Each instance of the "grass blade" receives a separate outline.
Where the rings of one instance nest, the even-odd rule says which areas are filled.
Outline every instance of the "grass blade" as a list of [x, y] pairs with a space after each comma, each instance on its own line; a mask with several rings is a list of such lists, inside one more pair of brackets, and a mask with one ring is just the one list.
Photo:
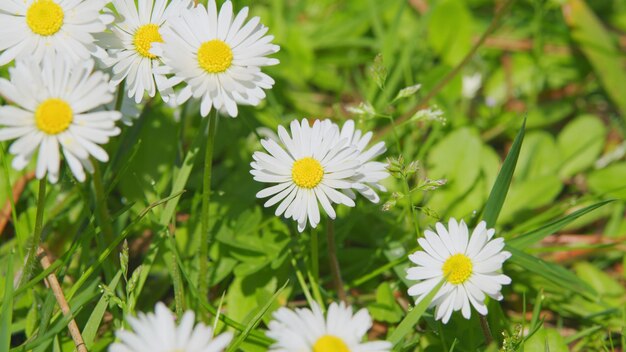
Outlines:
[[436, 294], [443, 285], [446, 280], [441, 280], [441, 282], [434, 287], [433, 290], [408, 313], [391, 335], [388, 340], [395, 346], [407, 335], [412, 331], [413, 331], [415, 326], [432, 301]]
[[7, 273], [6, 271], [4, 297], [0, 318], [0, 351], [8, 351], [10, 347], [11, 335], [11, 330], [13, 307], [13, 260], [14, 254], [12, 251], [8, 258]]
[[[104, 293], [93, 310], [82, 332], [82, 336], [85, 344], [88, 349], [91, 349], [99, 327], [105, 312], [108, 306], [109, 301]], [[108, 286], [111, 290], [115, 290], [122, 273], [121, 269], [114, 277], [111, 281]]]
[[518, 236], [507, 241], [508, 245], [520, 249], [524, 249], [531, 245], [540, 241], [544, 238], [555, 233], [578, 218], [613, 201], [614, 200], [606, 200], [578, 210], [564, 217], [549, 223], [539, 228]]
[[508, 192], [515, 169], [520, 152], [522, 143], [525, 133], [526, 118], [522, 125], [516, 137], [510, 150], [497, 177], [488, 199], [486, 203], [483, 215], [483, 220], [486, 221], [488, 227], [494, 227], [495, 224], [505, 200]]
[[243, 331], [239, 334], [235, 340], [229, 347], [227, 351], [237, 351], [239, 347], [247, 337], [250, 333], [260, 322], [262, 318], [268, 310], [273, 302], [277, 299], [278, 296], [287, 286], [289, 282], [288, 280], [281, 288], [277, 290], [274, 294], [257, 313], [253, 318], [247, 325]]

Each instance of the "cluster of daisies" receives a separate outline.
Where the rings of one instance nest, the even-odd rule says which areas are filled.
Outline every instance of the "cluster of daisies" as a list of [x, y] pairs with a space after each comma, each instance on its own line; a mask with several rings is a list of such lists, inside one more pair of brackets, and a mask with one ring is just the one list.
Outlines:
[[120, 110], [123, 97], [115, 97], [115, 92], [122, 84], [127, 95], [139, 104], [146, 96], [154, 97], [158, 91], [163, 100], [173, 105], [181, 104], [193, 97], [200, 100], [201, 115], [206, 117], [213, 108], [232, 117], [238, 116], [237, 105], [257, 105], [265, 96], [264, 90], [273, 87], [273, 79], [261, 71], [261, 67], [278, 64], [278, 59], [265, 57], [280, 50], [257, 16], [247, 21], [248, 11], [246, 7], [235, 15], [230, 1], [226, 1], [218, 13], [215, 1], [210, 0], [207, 6], [195, 5], [189, 0], [139, 0], [137, 4], [132, 0], [1, 0], [0, 9], [0, 65], [15, 64], [9, 69], [10, 79], [0, 79], [0, 93], [11, 105], [0, 106], [0, 141], [15, 140], [9, 150], [14, 156], [13, 167], [21, 171], [37, 153], [36, 175], [40, 180], [47, 175], [50, 182], [58, 182], [62, 154], [77, 181], [85, 181], [85, 171], [93, 171], [93, 159], [106, 163], [108, 156], [102, 146], [121, 131], [114, 125], [122, 116]]
[[[10, 79], [0, 78], [0, 95], [9, 103], [0, 107], [0, 141], [15, 140], [9, 148], [14, 169], [25, 169], [36, 154], [36, 177], [55, 183], [59, 180], [62, 156], [76, 179], [82, 182], [94, 168], [94, 161], [106, 162], [109, 156], [102, 146], [121, 132], [115, 123], [122, 118], [121, 103], [125, 95], [136, 103], [158, 94], [166, 103], [176, 106], [192, 99], [199, 99], [201, 116], [207, 116], [212, 109], [236, 118], [239, 105], [258, 105], [275, 81], [260, 68], [277, 64], [278, 59], [267, 57], [279, 50], [257, 16], [249, 20], [247, 7], [235, 14], [231, 1], [225, 1], [219, 11], [214, 0], [209, 0], [207, 6], [196, 5], [190, 0], [41, 0], [1, 0], [0, 8], [0, 65], [14, 64], [9, 70]], [[268, 198], [264, 207], [276, 206], [275, 215], [295, 220], [300, 233], [309, 225], [314, 228], [320, 223], [320, 205], [329, 218], [336, 218], [335, 205], [355, 206], [357, 193], [377, 204], [380, 199], [376, 191], [386, 191], [381, 183], [388, 175], [385, 164], [374, 160], [386, 151], [384, 141], [370, 146], [372, 132], [362, 133], [351, 120], [340, 126], [328, 120], [310, 122], [304, 119], [292, 121], [288, 130], [281, 126], [261, 142], [266, 152], [254, 152], [251, 173], [257, 182], [272, 184], [256, 194], [258, 198]], [[440, 223], [418, 240], [421, 249], [408, 257], [416, 265], [408, 270], [407, 278], [418, 282], [407, 290], [420, 303], [434, 288], [441, 286], [431, 303], [435, 308], [435, 318], [447, 322], [455, 310], [469, 319], [472, 305], [481, 315], [487, 314], [486, 299], [502, 300], [501, 288], [512, 280], [500, 272], [510, 253], [504, 250], [503, 238], [494, 238], [495, 231], [482, 222], [470, 234], [466, 223], [450, 219], [447, 228]], [[372, 325], [372, 319], [365, 308], [353, 313], [352, 308], [343, 304], [331, 303], [326, 313], [317, 304], [308, 309], [278, 309], [265, 334], [275, 342], [270, 351], [348, 352], [353, 351], [390, 351], [392, 344], [384, 341], [364, 342], [365, 335]], [[195, 323], [194, 312], [187, 312], [178, 323], [165, 305], [158, 303], [155, 312], [127, 318], [131, 329], [117, 331], [118, 341], [110, 346], [110, 351], [223, 351], [230, 343], [233, 335], [228, 332], [215, 336], [212, 328]]]
[[[461, 311], [464, 318], [470, 319], [472, 306], [482, 315], [487, 315], [486, 296], [502, 301], [501, 287], [512, 282], [509, 277], [501, 273], [502, 264], [512, 255], [504, 249], [503, 238], [493, 238], [496, 230], [488, 229], [484, 221], [479, 223], [470, 236], [467, 224], [452, 218], [446, 227], [441, 223], [436, 223], [435, 231], [425, 230], [425, 236], [417, 240], [423, 250], [410, 254], [409, 259], [416, 265], [407, 269], [407, 279], [420, 281], [409, 288], [408, 294], [416, 297], [417, 304], [437, 286], [443, 283], [429, 305], [435, 307], [434, 318], [447, 323], [454, 311]], [[302, 308], [293, 310], [282, 307], [273, 313], [273, 319], [268, 325], [267, 336], [276, 342], [270, 346], [269, 351], [280, 352], [308, 351], [313, 352], [343, 352], [358, 351], [381, 352], [392, 351], [392, 343], [385, 341], [364, 341], [367, 332], [372, 326], [372, 320], [365, 307], [354, 314], [352, 308], [340, 303], [330, 303], [326, 315], [315, 302], [311, 308]], [[222, 351], [229, 343], [233, 336], [229, 331], [214, 337], [213, 330], [201, 323], [193, 327], [194, 313], [187, 312], [176, 327], [173, 314], [162, 303], [158, 303], [154, 314], [139, 314], [138, 318], [128, 318], [132, 331], [121, 330], [116, 333], [119, 341], [110, 347], [110, 352], [168, 351]]]

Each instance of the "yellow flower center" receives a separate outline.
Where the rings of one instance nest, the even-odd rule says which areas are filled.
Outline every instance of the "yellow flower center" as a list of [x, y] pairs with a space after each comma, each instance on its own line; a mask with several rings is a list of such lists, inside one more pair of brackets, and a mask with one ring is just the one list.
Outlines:
[[311, 157], [305, 157], [294, 162], [292, 169], [292, 179], [294, 183], [298, 186], [302, 188], [306, 188], [310, 189], [315, 187], [320, 183], [322, 179], [324, 174], [324, 170], [320, 162], [315, 159]]
[[65, 131], [70, 125], [73, 120], [73, 113], [70, 105], [61, 99], [52, 98], [46, 100], [38, 106], [35, 112], [35, 122], [38, 129], [50, 135], [54, 135]]
[[335, 336], [329, 335], [324, 335], [319, 338], [316, 342], [313, 347], [313, 352], [350, 352], [348, 346], [339, 338]]
[[443, 265], [442, 269], [445, 277], [448, 282], [454, 285], [461, 284], [469, 279], [472, 273], [473, 266], [471, 261], [468, 257], [461, 253], [450, 256]]
[[36, 0], [28, 9], [26, 15], [26, 22], [29, 28], [36, 34], [43, 36], [49, 36], [58, 32], [63, 25], [64, 17], [64, 13], [61, 6], [51, 0]]
[[135, 34], [133, 39], [133, 43], [137, 52], [142, 56], [150, 59], [154, 59], [158, 56], [149, 53], [153, 43], [157, 42], [159, 43], [163, 43], [163, 40], [160, 34], [158, 25], [154, 24], [147, 24], [139, 27]]
[[231, 65], [233, 58], [233, 54], [231, 49], [227, 43], [216, 39], [203, 43], [200, 47], [198, 51], [197, 57], [200, 67], [209, 73], [220, 73], [226, 71]]

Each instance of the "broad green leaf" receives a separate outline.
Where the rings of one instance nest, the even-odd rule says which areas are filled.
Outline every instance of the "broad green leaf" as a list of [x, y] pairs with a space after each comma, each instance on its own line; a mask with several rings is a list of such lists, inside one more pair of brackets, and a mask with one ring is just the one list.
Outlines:
[[524, 351], [534, 351], [567, 352], [570, 350], [558, 330], [550, 328], [544, 328], [542, 327], [529, 338], [524, 344]]
[[471, 13], [466, 7], [465, 2], [453, 0], [437, 2], [433, 9], [429, 20], [428, 29], [428, 42], [435, 52], [442, 56], [444, 62], [450, 65], [457, 65], [469, 51], [472, 45], [473, 23]]
[[506, 198], [515, 169], [524, 137], [525, 129], [525, 119], [509, 151], [492, 189], [484, 209], [482, 220], [486, 221], [488, 227], [492, 227], [495, 226], [496, 221]]
[[615, 40], [596, 16], [587, 5], [584, 0], [568, 0], [564, 13], [566, 21], [571, 29], [571, 36], [578, 45], [593, 67], [603, 87], [609, 96], [613, 101], [621, 112], [622, 118], [626, 118], [626, 94], [624, 94], [624, 82], [626, 82], [626, 71], [623, 65], [623, 56], [619, 49]]
[[403, 313], [401, 308], [397, 303], [393, 294], [393, 290], [388, 282], [384, 282], [379, 285], [376, 291], [376, 302], [368, 305], [368, 309], [370, 313], [375, 320], [393, 323], [399, 322], [402, 318]]
[[626, 293], [626, 289], [621, 284], [608, 274], [589, 262], [579, 262], [574, 265], [574, 269], [577, 275], [584, 281], [594, 288], [600, 297], [598, 298], [608, 298], [606, 297], [618, 298], [623, 297]]
[[4, 297], [1, 310], [0, 311], [0, 350], [4, 351], [8, 351], [10, 347], [11, 335], [11, 330], [13, 311], [13, 252], [6, 258], [7, 262], [5, 276], [5, 280]]
[[531, 210], [549, 204], [560, 194], [563, 186], [558, 176], [551, 174], [536, 177], [520, 182], [514, 183], [511, 187], [508, 195], [502, 208], [500, 218], [503, 223], [510, 223], [520, 211]]
[[263, 317], [268, 310], [276, 299], [287, 286], [289, 282], [287, 281], [282, 287], [277, 290], [274, 294], [256, 313], [246, 326], [244, 330], [240, 333], [234, 341], [228, 348], [227, 351], [237, 351], [237, 349], [243, 342], [251, 332], [261, 321]]
[[408, 313], [388, 339], [394, 346], [398, 345], [404, 337], [414, 330], [416, 325], [421, 317], [428, 307], [439, 290], [445, 282], [445, 280], [441, 280], [441, 282], [431, 290], [431, 292], [427, 295], [415, 306]]
[[555, 233], [578, 218], [612, 201], [610, 200], [606, 201], [600, 202], [576, 211], [560, 219], [551, 222], [544, 225], [539, 228], [516, 237], [507, 241], [507, 244], [518, 249], [523, 249], [536, 243], [548, 236]]
[[626, 179], [626, 162], [620, 162], [601, 169], [592, 171], [588, 176], [587, 183], [590, 189], [594, 194], [606, 197], [613, 197], [626, 200], [626, 183], [624, 182]]
[[557, 142], [561, 155], [563, 161], [559, 173], [560, 177], [567, 178], [592, 166], [601, 152], [605, 142], [606, 130], [603, 123], [596, 117], [592, 115], [583, 115], [571, 121], [558, 136]]
[[516, 168], [515, 175], [516, 181], [522, 181], [545, 175], [554, 175], [558, 169], [561, 160], [560, 153], [557, 147], [555, 139], [550, 133], [543, 131], [533, 131], [526, 134], [521, 150]]

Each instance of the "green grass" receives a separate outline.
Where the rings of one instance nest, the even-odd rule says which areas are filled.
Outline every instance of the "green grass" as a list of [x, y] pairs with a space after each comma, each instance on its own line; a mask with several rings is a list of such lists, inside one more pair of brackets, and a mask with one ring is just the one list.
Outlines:
[[[391, 173], [378, 205], [360, 198], [354, 208], [339, 206], [333, 226], [342, 277], [350, 305], [367, 308], [377, 324], [370, 337], [392, 341], [397, 351], [619, 351], [624, 349], [626, 278], [623, 268], [626, 225], [625, 103], [621, 77], [626, 77], [623, 39], [626, 34], [626, 6], [619, 1], [517, 0], [498, 16], [491, 0], [384, 1], [280, 0], [234, 1], [236, 10], [248, 5], [279, 43], [278, 65], [263, 70], [277, 81], [259, 107], [241, 107], [237, 119], [218, 117], [212, 158], [205, 157], [208, 119], [201, 119], [197, 101], [173, 109], [156, 98], [139, 106], [142, 116], [105, 147], [112, 162], [99, 164], [101, 185], [77, 182], [63, 166], [59, 183], [42, 191], [37, 181], [29, 181], [14, 205], [10, 193], [27, 171], [12, 170], [8, 142], [1, 143], [0, 205], [13, 204], [9, 222], [0, 235], [0, 351], [74, 351], [66, 326], [73, 316], [90, 351], [106, 351], [117, 329], [128, 326], [123, 317], [153, 310], [156, 302], [163, 301], [179, 316], [190, 308], [205, 323], [236, 334], [230, 350], [265, 351], [272, 342], [264, 333], [274, 311], [281, 306], [302, 307], [316, 301], [328, 304], [339, 299], [329, 262], [324, 218], [316, 230], [299, 234], [291, 220], [275, 217], [254, 195], [263, 187], [249, 174], [253, 151], [261, 150], [260, 127], [272, 130], [297, 118], [329, 118], [338, 123], [353, 118], [360, 129], [374, 131], [376, 141], [385, 140]], [[490, 301], [488, 321], [495, 342], [488, 346], [475, 310], [468, 321], [457, 311], [447, 325], [435, 320], [428, 305], [433, 295], [416, 306], [407, 292], [407, 255], [417, 250], [417, 235], [452, 216], [474, 225], [483, 219], [504, 239], [512, 256], [502, 269], [513, 281], [503, 289], [503, 302]], [[52, 266], [43, 271], [36, 261], [24, 264], [37, 232], [51, 255]], [[73, 315], [64, 317], [43, 278], [56, 272]], [[483, 83], [473, 98], [462, 96], [462, 77], [480, 72]], [[416, 111], [429, 108], [442, 110], [443, 117]], [[211, 158], [212, 171], [209, 179], [203, 171]], [[202, 193], [209, 181], [212, 191]]]

